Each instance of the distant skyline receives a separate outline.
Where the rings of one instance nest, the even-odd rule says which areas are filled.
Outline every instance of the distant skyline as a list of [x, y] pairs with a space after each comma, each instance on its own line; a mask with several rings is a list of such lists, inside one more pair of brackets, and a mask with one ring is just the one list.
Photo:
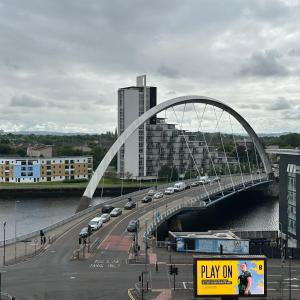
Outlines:
[[223, 1], [211, 0], [168, 0], [143, 1], [139, 0], [82, 1], [63, 0], [39, 1], [35, 0], [0, 0], [0, 84], [0, 105], [1, 129], [8, 131], [44, 131], [98, 133], [115, 130], [117, 126], [117, 88], [135, 85], [135, 76], [147, 74], [148, 84], [158, 88], [158, 103], [183, 95], [201, 95], [221, 100], [238, 111], [258, 133], [300, 132], [299, 122], [300, 116], [300, 44], [300, 2], [292, 0], [252, 1], [234, 0]]

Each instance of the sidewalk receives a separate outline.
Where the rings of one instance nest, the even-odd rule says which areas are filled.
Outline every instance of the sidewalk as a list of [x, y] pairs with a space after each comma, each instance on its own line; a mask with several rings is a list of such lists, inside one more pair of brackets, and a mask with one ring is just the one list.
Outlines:
[[[9, 265], [17, 263], [28, 259], [44, 251], [56, 240], [60, 237], [66, 232], [71, 229], [82, 221], [90, 219], [102, 210], [99, 208], [80, 217], [74, 220], [45, 233], [46, 241], [46, 245], [41, 245], [40, 239], [39, 235], [23, 241], [12, 244], [7, 245], [5, 248], [5, 265]], [[0, 248], [0, 267], [3, 267], [4, 263], [4, 248], [2, 245]]]

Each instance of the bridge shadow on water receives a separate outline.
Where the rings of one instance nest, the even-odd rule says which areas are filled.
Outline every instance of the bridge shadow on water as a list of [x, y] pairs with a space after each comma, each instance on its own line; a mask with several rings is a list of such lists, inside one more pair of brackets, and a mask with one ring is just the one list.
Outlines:
[[195, 232], [220, 229], [260, 230], [278, 230], [278, 215], [279, 203], [277, 198], [268, 198], [264, 196], [262, 192], [254, 191], [246, 191], [219, 202], [205, 210], [183, 214], [176, 217], [181, 221], [182, 231], [189, 232]]

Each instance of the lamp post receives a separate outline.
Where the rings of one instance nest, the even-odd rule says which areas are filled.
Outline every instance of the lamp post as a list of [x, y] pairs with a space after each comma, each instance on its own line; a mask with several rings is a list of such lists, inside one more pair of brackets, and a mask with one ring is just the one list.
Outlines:
[[15, 261], [16, 263], [17, 253], [17, 244], [16, 246], [17, 242], [17, 203], [21, 203], [19, 202], [21, 201], [17, 200], [15, 202], [15, 225], [14, 223], [15, 227], [15, 248], [14, 246], [15, 250]]
[[5, 266], [6, 256], [5, 258], [6, 252], [5, 254], [6, 248], [5, 250], [6, 244], [6, 220], [3, 224], [3, 239], [4, 237], [3, 244], [3, 266]]

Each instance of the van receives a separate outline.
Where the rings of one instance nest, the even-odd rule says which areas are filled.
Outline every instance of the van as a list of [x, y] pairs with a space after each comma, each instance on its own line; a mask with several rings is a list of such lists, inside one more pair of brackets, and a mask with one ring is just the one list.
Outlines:
[[186, 186], [185, 182], [177, 182], [179, 183], [175, 183], [174, 187], [174, 191], [177, 192], [185, 190]]
[[100, 217], [96, 217], [92, 219], [88, 224], [91, 228], [93, 231], [98, 230], [102, 225], [103, 221]]

